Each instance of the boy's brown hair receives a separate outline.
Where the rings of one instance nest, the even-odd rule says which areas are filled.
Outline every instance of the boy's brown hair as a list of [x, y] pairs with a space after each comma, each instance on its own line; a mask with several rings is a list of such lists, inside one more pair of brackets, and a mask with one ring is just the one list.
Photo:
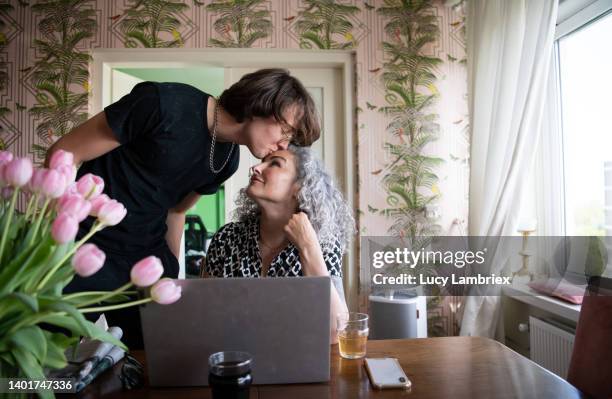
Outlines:
[[272, 69], [262, 69], [252, 73], [244, 75], [241, 79], [223, 92], [219, 99], [220, 105], [236, 119], [239, 123], [256, 116], [261, 117], [273, 116], [278, 122], [288, 125], [284, 117], [285, 112], [293, 106], [297, 106], [297, 112], [290, 143], [300, 146], [309, 146], [320, 137], [320, 126], [314, 102], [302, 83], [296, 78], [290, 75], [288, 70], [279, 68]]

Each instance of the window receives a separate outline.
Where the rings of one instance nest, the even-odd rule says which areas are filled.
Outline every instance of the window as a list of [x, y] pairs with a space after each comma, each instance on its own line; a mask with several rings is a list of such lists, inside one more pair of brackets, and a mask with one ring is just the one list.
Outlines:
[[[604, 242], [608, 249], [608, 265], [602, 275], [612, 278], [612, 102], [610, 98], [612, 94], [612, 0], [561, 0], [555, 38], [554, 57], [550, 71], [539, 145], [534, 167], [528, 181], [519, 217], [522, 221], [533, 219], [537, 220], [537, 229], [535, 234], [545, 236], [606, 236]], [[542, 257], [550, 260], [555, 248], [545, 248]], [[565, 265], [580, 275], [580, 265]], [[550, 269], [552, 274], [563, 265]], [[570, 6], [569, 12], [567, 7], [562, 14], [562, 6]]]
[[612, 53], [610, 40], [612, 39], [612, 14], [608, 14], [557, 40], [558, 59], [559, 87], [561, 110], [560, 120], [562, 127], [563, 169], [564, 215], [565, 235], [612, 235], [612, 100]]

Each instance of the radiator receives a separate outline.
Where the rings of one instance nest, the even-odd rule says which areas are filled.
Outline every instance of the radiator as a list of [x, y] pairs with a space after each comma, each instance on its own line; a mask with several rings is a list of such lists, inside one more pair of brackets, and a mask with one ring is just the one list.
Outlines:
[[561, 377], [565, 379], [567, 376], [573, 348], [575, 334], [570, 328], [559, 325], [530, 316], [529, 322], [530, 324], [529, 334], [530, 338], [530, 356], [533, 361]]

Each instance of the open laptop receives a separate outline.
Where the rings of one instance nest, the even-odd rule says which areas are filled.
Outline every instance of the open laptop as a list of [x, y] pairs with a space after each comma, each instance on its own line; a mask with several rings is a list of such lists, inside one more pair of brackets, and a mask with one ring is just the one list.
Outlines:
[[176, 280], [182, 287], [182, 298], [172, 305], [146, 304], [140, 309], [150, 386], [189, 386], [208, 385], [208, 357], [215, 352], [232, 350], [249, 352], [253, 356], [252, 375], [254, 384], [280, 384], [330, 381], [330, 277], [294, 277], [290, 278], [228, 278]]

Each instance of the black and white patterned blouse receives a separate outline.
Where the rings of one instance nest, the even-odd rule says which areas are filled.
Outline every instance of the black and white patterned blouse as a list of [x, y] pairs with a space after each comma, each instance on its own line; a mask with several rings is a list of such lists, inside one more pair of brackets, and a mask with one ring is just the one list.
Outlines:
[[[206, 270], [209, 275], [215, 277], [261, 277], [262, 263], [259, 247], [259, 218], [253, 218], [245, 222], [235, 222], [226, 224], [214, 235], [207, 251], [206, 264]], [[288, 277], [303, 276], [298, 249], [291, 243], [272, 260], [267, 273], [267, 277]], [[337, 243], [324, 243], [321, 247], [325, 263], [332, 279], [341, 281], [342, 273], [342, 252]], [[336, 280], [333, 285], [338, 285]]]

